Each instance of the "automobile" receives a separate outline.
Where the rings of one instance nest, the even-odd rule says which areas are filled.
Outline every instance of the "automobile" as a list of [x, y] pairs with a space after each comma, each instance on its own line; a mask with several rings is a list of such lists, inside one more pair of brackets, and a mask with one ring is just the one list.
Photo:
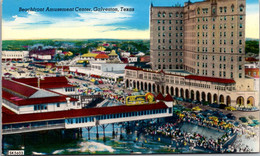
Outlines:
[[183, 98], [181, 97], [174, 97], [174, 99], [179, 101], [183, 101]]
[[231, 106], [227, 106], [229, 107], [225, 107], [225, 110], [233, 111], [237, 109]]
[[192, 103], [193, 104], [201, 104], [201, 102], [197, 100], [193, 100]]
[[192, 99], [184, 99], [185, 102], [191, 103], [192, 101]]
[[219, 107], [221, 109], [225, 109], [226, 105], [224, 104], [220, 104]]
[[228, 113], [227, 115], [226, 113], [227, 118], [231, 120], [236, 120], [236, 118], [232, 113]]
[[206, 116], [211, 115], [212, 115], [213, 111], [211, 110], [204, 110], [202, 113], [202, 115]]
[[209, 104], [209, 106], [215, 108], [219, 108], [219, 105], [216, 103], [211, 103], [213, 104]]
[[208, 105], [211, 104], [207, 101], [201, 101], [202, 105]]

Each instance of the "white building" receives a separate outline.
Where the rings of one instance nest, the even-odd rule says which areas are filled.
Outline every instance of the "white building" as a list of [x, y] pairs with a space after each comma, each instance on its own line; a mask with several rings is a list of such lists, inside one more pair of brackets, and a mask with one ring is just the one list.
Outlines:
[[137, 57], [133, 55], [132, 55], [128, 57], [128, 61], [129, 63], [136, 62], [138, 61], [138, 57]]
[[[2, 101], [3, 106], [4, 106], [17, 114], [23, 114], [43, 112], [49, 112], [66, 110], [75, 109], [82, 109], [81, 105], [77, 102], [78, 100], [74, 98], [46, 89], [44, 89], [31, 85], [25, 84], [32, 79], [25, 79], [19, 80], [23, 82], [16, 81], [20, 79], [13, 80], [9, 79], [3, 79], [2, 81], [3, 85], [2, 89], [3, 103]], [[58, 88], [60, 87], [54, 87], [54, 90]], [[45, 86], [47, 85], [49, 84], [45, 84]]]
[[16, 60], [23, 60], [29, 56], [29, 51], [2, 51], [2, 59], [3, 61]]

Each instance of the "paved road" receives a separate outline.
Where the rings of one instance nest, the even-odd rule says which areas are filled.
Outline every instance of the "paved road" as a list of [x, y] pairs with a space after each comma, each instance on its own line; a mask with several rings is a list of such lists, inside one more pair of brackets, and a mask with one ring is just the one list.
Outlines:
[[240, 111], [230, 111], [223, 109], [214, 108], [209, 106], [198, 105], [185, 102], [178, 102], [180, 103], [187, 107], [188, 106], [192, 105], [191, 106], [193, 107], [198, 106], [202, 109], [205, 110], [219, 110], [223, 112], [225, 114], [232, 113], [235, 117], [236, 115], [237, 120], [240, 117], [248, 117], [252, 115], [253, 116], [257, 119], [259, 119], [260, 116], [259, 111], [250, 112]]

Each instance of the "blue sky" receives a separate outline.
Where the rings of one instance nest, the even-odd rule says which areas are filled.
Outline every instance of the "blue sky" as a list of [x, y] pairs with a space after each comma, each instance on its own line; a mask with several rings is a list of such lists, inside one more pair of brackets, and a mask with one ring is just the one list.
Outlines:
[[[187, 0], [3, 0], [3, 10], [2, 14], [3, 18], [3, 39], [25, 39], [48, 38], [110, 38], [133, 39], [149, 39], [149, 8], [152, 1], [154, 6], [174, 6], [175, 4], [179, 4], [183, 5]], [[47, 9], [45, 7], [58, 8], [73, 8], [78, 7], [82, 8], [105, 7], [130, 7], [136, 10], [133, 12], [78, 12], [74, 11], [70, 12], [19, 12], [19, 7], [26, 8], [34, 7]], [[259, 4], [257, 0], [247, 0], [247, 30], [246, 37], [251, 38], [258, 38], [259, 34]], [[202, 1], [200, 0], [191, 0], [191, 2]]]

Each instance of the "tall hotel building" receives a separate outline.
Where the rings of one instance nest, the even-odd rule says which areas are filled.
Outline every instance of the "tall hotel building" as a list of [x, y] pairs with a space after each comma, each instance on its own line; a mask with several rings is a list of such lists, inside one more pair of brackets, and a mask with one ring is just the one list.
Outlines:
[[190, 1], [184, 4], [184, 7], [155, 7], [152, 5], [150, 9], [150, 37], [151, 61], [153, 70], [168, 69], [182, 69], [195, 75], [233, 79], [245, 78], [244, 68], [245, 46], [245, 0], [206, 0], [201, 2], [191, 3]]

